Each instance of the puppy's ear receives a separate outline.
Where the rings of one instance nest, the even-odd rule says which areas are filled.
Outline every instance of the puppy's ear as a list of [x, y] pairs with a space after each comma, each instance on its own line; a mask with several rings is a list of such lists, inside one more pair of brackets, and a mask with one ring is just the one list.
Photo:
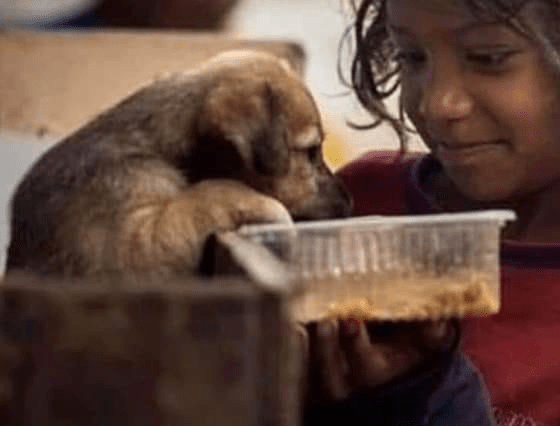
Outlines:
[[263, 175], [280, 176], [288, 173], [289, 163], [288, 127], [286, 118], [282, 111], [281, 99], [273, 91], [269, 84], [265, 84], [264, 90], [263, 101], [267, 110], [269, 119], [267, 123], [263, 123], [261, 130], [254, 135], [251, 142], [253, 149], [253, 163], [256, 172]]
[[267, 83], [249, 88], [240, 85], [225, 83], [212, 89], [205, 100], [198, 118], [197, 130], [199, 142], [220, 140], [224, 143], [231, 145], [241, 159], [243, 167], [258, 174], [276, 176], [287, 173], [289, 165], [289, 150], [287, 142], [287, 125], [280, 98]]

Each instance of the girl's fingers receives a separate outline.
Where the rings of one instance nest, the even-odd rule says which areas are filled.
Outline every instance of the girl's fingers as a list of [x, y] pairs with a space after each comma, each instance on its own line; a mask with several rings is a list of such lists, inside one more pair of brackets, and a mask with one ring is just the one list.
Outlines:
[[424, 348], [430, 350], [444, 350], [450, 347], [455, 339], [455, 330], [451, 321], [449, 320], [439, 320], [427, 323], [421, 328], [421, 334], [420, 336], [422, 340]]
[[409, 327], [395, 326], [395, 331], [388, 335], [370, 337], [366, 324], [352, 319], [339, 321], [323, 321], [317, 324], [315, 357], [313, 363], [317, 370], [318, 385], [313, 393], [322, 399], [335, 400], [347, 398], [352, 390], [380, 385], [406, 373], [419, 364], [437, 348], [443, 348], [448, 338], [450, 328], [448, 320], [422, 324], [413, 324]]
[[353, 387], [357, 388], [374, 386], [382, 384], [405, 372], [419, 361], [419, 354], [416, 348], [403, 342], [372, 342], [367, 331], [365, 324], [350, 319], [342, 322], [342, 343], [345, 356], [350, 367], [349, 380]]
[[319, 323], [317, 327], [317, 350], [318, 362], [320, 363], [321, 379], [323, 386], [323, 391], [328, 399], [340, 400], [348, 397], [350, 393], [350, 388], [347, 381], [348, 367], [339, 344], [339, 338], [338, 322], [330, 320], [326, 320]]
[[341, 331], [343, 349], [349, 366], [349, 380], [354, 387], [363, 387], [376, 385], [385, 381], [390, 372], [390, 365], [389, 360], [382, 346], [371, 342], [364, 323], [351, 319], [341, 322], [342, 332]]

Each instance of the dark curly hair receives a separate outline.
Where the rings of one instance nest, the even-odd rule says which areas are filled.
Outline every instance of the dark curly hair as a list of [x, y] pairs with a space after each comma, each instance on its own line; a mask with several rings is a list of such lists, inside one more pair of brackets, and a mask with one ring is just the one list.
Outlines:
[[[393, 114], [387, 109], [385, 101], [396, 92], [400, 85], [400, 68], [397, 59], [397, 50], [388, 33], [386, 26], [387, 13], [386, 8], [387, 0], [346, 0], [351, 6], [354, 18], [352, 23], [347, 29], [342, 38], [339, 53], [339, 73], [343, 83], [350, 87], [360, 103], [373, 116], [373, 121], [365, 125], [349, 123], [352, 127], [359, 129], [371, 129], [382, 123], [389, 123], [398, 135], [402, 151], [406, 151], [406, 144], [409, 134], [413, 129], [406, 124], [405, 116], [400, 100], [398, 115]], [[559, 74], [560, 70], [560, 0], [461, 0], [477, 18], [493, 22], [502, 22], [518, 32], [536, 41], [542, 48], [548, 61]], [[350, 46], [351, 64], [349, 77], [344, 75], [342, 63], [342, 51], [345, 46]]]

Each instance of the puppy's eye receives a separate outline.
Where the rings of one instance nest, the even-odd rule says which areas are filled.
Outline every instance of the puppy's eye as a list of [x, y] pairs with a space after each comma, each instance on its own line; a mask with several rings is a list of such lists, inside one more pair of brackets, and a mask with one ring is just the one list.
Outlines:
[[320, 145], [315, 145], [308, 148], [307, 147], [306, 153], [308, 157], [308, 160], [313, 164], [318, 164], [321, 160], [322, 153], [322, 149]]

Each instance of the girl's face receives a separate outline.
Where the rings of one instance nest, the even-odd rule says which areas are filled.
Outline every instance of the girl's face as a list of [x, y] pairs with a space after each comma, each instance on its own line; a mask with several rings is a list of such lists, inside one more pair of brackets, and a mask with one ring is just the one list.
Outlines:
[[463, 194], [477, 201], [506, 201], [532, 193], [560, 181], [560, 89], [557, 79], [546, 65], [540, 50], [535, 43], [504, 25], [476, 20], [459, 0], [387, 0], [388, 28], [398, 47], [401, 65], [402, 99], [405, 110], [428, 146], [441, 163], [447, 175]]

